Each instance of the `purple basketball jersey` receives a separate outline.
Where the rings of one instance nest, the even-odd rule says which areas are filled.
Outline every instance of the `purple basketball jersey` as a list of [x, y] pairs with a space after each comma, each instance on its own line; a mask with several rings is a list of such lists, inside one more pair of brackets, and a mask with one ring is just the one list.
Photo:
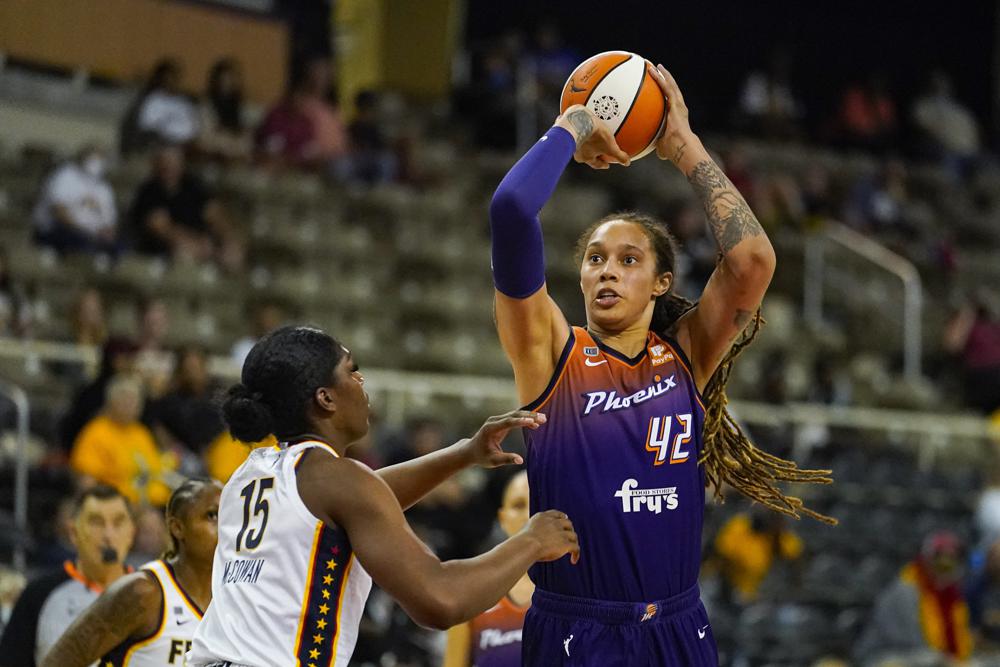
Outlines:
[[697, 462], [701, 448], [704, 410], [686, 359], [676, 343], [650, 332], [645, 350], [632, 360], [594, 340], [585, 329], [574, 326], [548, 389], [527, 408], [548, 414], [548, 421], [535, 431], [525, 431], [531, 512], [557, 509], [568, 513], [580, 538], [581, 560], [574, 567], [568, 558], [533, 566], [530, 577], [544, 591], [593, 599], [635, 602], [662, 600], [686, 591], [697, 583], [701, 557], [701, 537], [705, 497], [704, 474]]

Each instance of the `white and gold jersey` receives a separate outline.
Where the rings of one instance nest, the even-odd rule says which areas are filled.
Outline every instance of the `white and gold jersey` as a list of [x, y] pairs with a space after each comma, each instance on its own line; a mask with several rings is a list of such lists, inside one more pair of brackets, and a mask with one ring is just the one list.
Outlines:
[[191, 646], [195, 632], [203, 613], [179, 584], [171, 566], [165, 560], [156, 560], [142, 566], [141, 570], [151, 573], [161, 588], [163, 601], [158, 629], [154, 634], [141, 640], [127, 641], [116, 647], [99, 662], [100, 667], [185, 667], [185, 655]]
[[255, 449], [225, 485], [220, 502], [217, 545], [213, 568], [213, 599], [196, 634], [187, 665], [194, 667], [222, 664], [255, 667], [346, 667], [355, 646], [361, 616], [371, 587], [371, 579], [354, 556], [348, 537], [343, 528], [327, 526], [306, 508], [297, 490], [296, 467], [307, 449], [323, 450], [312, 455], [338, 455], [328, 444], [310, 440], [277, 447]]

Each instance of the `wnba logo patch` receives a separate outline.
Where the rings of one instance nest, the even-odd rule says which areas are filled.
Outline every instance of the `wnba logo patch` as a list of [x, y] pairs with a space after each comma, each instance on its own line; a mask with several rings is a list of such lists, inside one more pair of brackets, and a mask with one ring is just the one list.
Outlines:
[[657, 613], [658, 609], [656, 604], [651, 603], [647, 605], [645, 614], [641, 617], [640, 622], [645, 622], [652, 619]]
[[591, 357], [595, 357], [599, 355], [599, 348], [595, 346], [596, 347], [584, 347], [583, 350], [585, 356]]

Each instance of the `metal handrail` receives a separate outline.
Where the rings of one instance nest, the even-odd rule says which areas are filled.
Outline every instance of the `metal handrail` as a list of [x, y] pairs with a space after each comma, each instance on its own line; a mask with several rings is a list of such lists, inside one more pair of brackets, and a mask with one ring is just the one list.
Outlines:
[[28, 525], [28, 453], [30, 405], [27, 393], [24, 389], [17, 385], [0, 379], [0, 392], [8, 396], [14, 404], [17, 414], [17, 444], [15, 466], [14, 518], [16, 533], [14, 542], [13, 563], [15, 568], [22, 572], [26, 570], [26, 540]]
[[919, 272], [913, 263], [874, 240], [840, 223], [829, 222], [822, 233], [808, 237], [806, 241], [804, 259], [803, 312], [808, 322], [816, 328], [822, 324], [825, 263], [824, 241], [835, 243], [893, 275], [902, 282], [904, 291], [902, 337], [904, 375], [910, 380], [917, 380], [921, 375], [923, 290]]

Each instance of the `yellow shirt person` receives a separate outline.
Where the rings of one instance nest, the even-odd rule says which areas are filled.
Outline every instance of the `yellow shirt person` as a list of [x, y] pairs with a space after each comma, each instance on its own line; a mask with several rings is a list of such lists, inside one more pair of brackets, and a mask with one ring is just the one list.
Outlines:
[[170, 488], [162, 481], [165, 475], [174, 471], [177, 464], [176, 457], [161, 451], [149, 429], [139, 420], [142, 410], [143, 394], [140, 382], [132, 377], [120, 376], [109, 382], [104, 410], [84, 427], [74, 444], [69, 463], [77, 473], [115, 487], [133, 502], [148, 503], [159, 507], [165, 505], [170, 495]]
[[755, 529], [749, 516], [745, 514], [737, 514], [722, 526], [715, 540], [715, 550], [722, 562], [722, 571], [728, 582], [744, 600], [750, 600], [756, 597], [758, 589], [770, 570], [776, 557], [790, 561], [799, 558], [803, 550], [802, 540], [791, 531], [779, 527], [764, 531]]

